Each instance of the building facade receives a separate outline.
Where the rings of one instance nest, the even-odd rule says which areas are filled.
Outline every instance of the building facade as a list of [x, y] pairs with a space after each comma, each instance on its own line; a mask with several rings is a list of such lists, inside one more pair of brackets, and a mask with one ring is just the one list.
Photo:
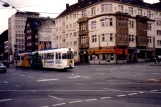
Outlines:
[[19, 52], [24, 52], [25, 50], [25, 36], [24, 31], [26, 23], [27, 17], [38, 17], [39, 15], [39, 13], [31, 12], [17, 12], [8, 19], [8, 37], [9, 53], [11, 55], [13, 55], [15, 51], [15, 44], [18, 51]]
[[161, 49], [160, 25], [161, 19], [161, 3], [151, 4], [146, 3], [142, 0], [99, 0], [79, 0], [76, 4], [69, 6], [69, 4], [66, 5], [66, 9], [56, 18], [56, 24], [57, 30], [56, 34], [57, 40], [56, 42], [59, 47], [72, 47], [75, 51], [75, 60], [76, 60], [82, 63], [115, 63], [133, 62], [142, 61], [147, 61], [151, 59], [155, 54], [160, 54], [158, 49]]
[[54, 34], [56, 29], [55, 28], [55, 23], [53, 19], [43, 17], [33, 18], [29, 17], [31, 18], [27, 18], [25, 29], [25, 52], [31, 52], [41, 50], [48, 49], [52, 49], [50, 48], [55, 47], [55, 43], [54, 39], [55, 41]]

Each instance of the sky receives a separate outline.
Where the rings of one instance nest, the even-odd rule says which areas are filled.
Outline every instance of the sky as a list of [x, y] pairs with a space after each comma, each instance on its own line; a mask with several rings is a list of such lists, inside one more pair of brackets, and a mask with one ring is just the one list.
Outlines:
[[[54, 17], [58, 16], [64, 9], [65, 11], [66, 5], [66, 3], [69, 3], [70, 5], [75, 3], [79, 0], [1, 0], [8, 3], [14, 6], [19, 10], [22, 11], [26, 11], [41, 12], [54, 13], [52, 14], [43, 14], [43, 16], [47, 16]], [[16, 12], [16, 10], [11, 8], [12, 7], [5, 8], [7, 7], [3, 7], [1, 1], [0, 3], [0, 34], [8, 28], [8, 18]], [[152, 3], [158, 2], [160, 0], [144, 0], [145, 2]]]

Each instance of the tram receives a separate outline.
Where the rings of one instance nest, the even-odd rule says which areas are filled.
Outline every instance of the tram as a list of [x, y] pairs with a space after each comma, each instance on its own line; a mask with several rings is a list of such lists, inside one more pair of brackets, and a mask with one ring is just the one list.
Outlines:
[[73, 55], [74, 51], [72, 48], [59, 48], [55, 49], [45, 50], [33, 52], [21, 53], [17, 55], [17, 59], [16, 62], [17, 60], [16, 66], [19, 67], [37, 68], [42, 69], [40, 68], [61, 69], [69, 69], [74, 68], [74, 59]]

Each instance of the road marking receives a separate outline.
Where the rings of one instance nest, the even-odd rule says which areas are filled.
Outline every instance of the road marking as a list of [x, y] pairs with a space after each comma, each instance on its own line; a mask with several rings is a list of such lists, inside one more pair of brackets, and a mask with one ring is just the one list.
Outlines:
[[83, 78], [92, 79], [91, 77], [83, 76], [82, 75]]
[[65, 103], [61, 103], [57, 104], [51, 105], [55, 107], [55, 106], [59, 106], [67, 104]]
[[40, 106], [43, 107], [50, 107], [48, 106]]
[[100, 73], [97, 75], [105, 75], [107, 73]]
[[145, 92], [139, 92], [141, 94]]
[[84, 100], [88, 102], [89, 101], [96, 101], [98, 99], [86, 99], [88, 100]]
[[83, 84], [78, 83], [74, 83], [77, 85], [84, 86], [88, 86]]
[[110, 99], [112, 97], [104, 97], [100, 98], [101, 100], [106, 99]]
[[44, 82], [51, 81], [60, 80], [57, 78], [53, 79], [48, 79], [36, 80], [38, 82]]
[[58, 100], [62, 100], [64, 99], [53, 96], [49, 95], [47, 96]]
[[21, 75], [19, 76], [23, 76], [25, 75]]
[[31, 76], [26, 76], [29, 78], [34, 78]]
[[77, 100], [79, 101], [75, 101], [69, 102], [70, 104], [83, 102], [82, 100]]
[[127, 94], [131, 96], [132, 95], [137, 95], [139, 93], [130, 93], [132, 94]]
[[4, 102], [12, 100], [13, 99], [3, 99], [5, 100], [0, 100], [0, 102]]
[[112, 91], [122, 91], [120, 90], [110, 88], [103, 88], [101, 89]]
[[4, 81], [5, 84], [6, 82], [6, 84], [10, 82]]
[[152, 90], [149, 92], [156, 92], [160, 90], [158, 90]]
[[20, 87], [20, 85], [15, 85], [16, 87]]
[[107, 84], [105, 83], [94, 83], [97, 84]]
[[123, 97], [127, 95], [125, 95], [116, 95], [119, 97]]
[[71, 79], [80, 78], [82, 76], [75, 76], [71, 77], [67, 77]]

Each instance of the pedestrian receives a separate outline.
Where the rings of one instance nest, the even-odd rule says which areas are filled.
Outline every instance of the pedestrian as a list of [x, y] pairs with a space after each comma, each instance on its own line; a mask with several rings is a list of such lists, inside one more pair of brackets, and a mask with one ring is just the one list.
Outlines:
[[159, 57], [157, 55], [155, 58], [155, 64], [159, 63]]

